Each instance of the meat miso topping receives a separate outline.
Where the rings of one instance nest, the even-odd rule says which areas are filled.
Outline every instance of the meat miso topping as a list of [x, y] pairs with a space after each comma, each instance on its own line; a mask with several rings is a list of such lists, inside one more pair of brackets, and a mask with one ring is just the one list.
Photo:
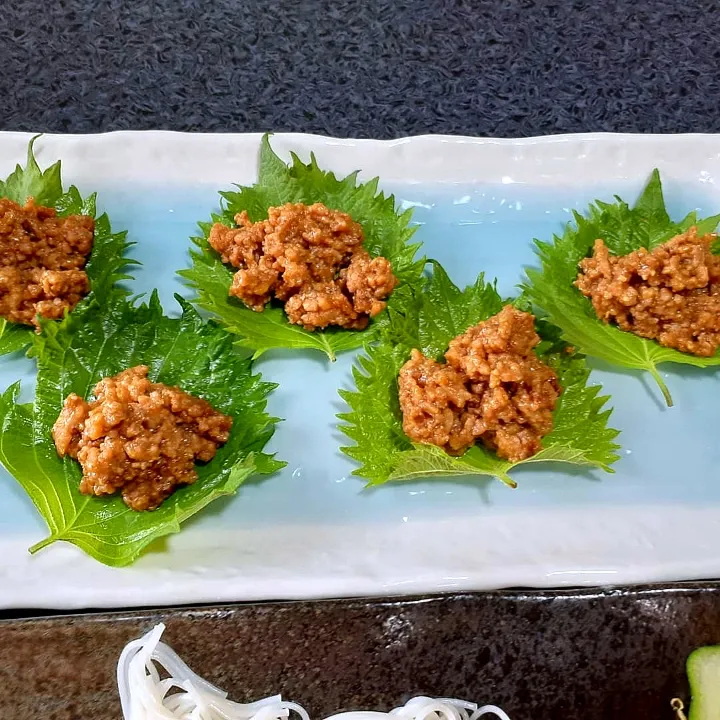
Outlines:
[[534, 328], [534, 316], [507, 305], [499, 313], [471, 328], [451, 341], [445, 356], [446, 363], [438, 363], [414, 349], [409, 361], [401, 368], [399, 375], [399, 396], [405, 434], [414, 442], [437, 445], [453, 455], [461, 454], [478, 440], [502, 458], [515, 462], [531, 457], [541, 449], [541, 441], [553, 428], [552, 414], [561, 391], [556, 373], [536, 356], [532, 349], [541, 341]]
[[83, 215], [58, 217], [54, 209], [35, 205], [31, 198], [22, 206], [8, 199], [0, 199], [0, 315], [11, 322], [38, 326], [37, 315], [50, 319], [62, 318], [66, 309], [72, 310], [90, 290], [88, 277], [84, 269], [93, 245], [94, 231], [94, 218]]
[[699, 236], [695, 227], [650, 251], [642, 248], [623, 256], [611, 256], [602, 238], [595, 241], [593, 255], [580, 262], [580, 272], [575, 284], [582, 293], [590, 299], [598, 317], [606, 323], [614, 323], [623, 330], [658, 341], [661, 345], [703, 357], [712, 356], [720, 345], [720, 258], [711, 254], [710, 249], [715, 234]]
[[221, 256], [222, 261], [238, 268], [228, 292], [259, 312], [274, 297], [285, 303], [285, 311], [290, 322], [311, 330], [332, 325], [353, 329], [365, 329], [370, 318], [382, 311], [397, 282], [389, 261], [382, 257], [373, 258], [363, 249], [363, 229], [347, 214], [329, 209], [319, 202], [312, 205], [292, 204], [269, 208], [267, 220], [252, 223], [244, 211], [234, 217], [238, 228], [230, 228], [220, 223], [213, 224], [208, 242]]
[[120, 491], [124, 501], [131, 509], [139, 511], [156, 509], [179, 485], [192, 484], [197, 478], [195, 461], [208, 462], [215, 456], [217, 449], [228, 440], [233, 419], [216, 411], [207, 401], [184, 392], [178, 388], [151, 382], [147, 377], [148, 367], [137, 366], [100, 381], [94, 389], [95, 400], [88, 402], [74, 394], [69, 395], [51, 433], [60, 457], [67, 455], [78, 460], [83, 470], [80, 492], [90, 495], [112, 494]]

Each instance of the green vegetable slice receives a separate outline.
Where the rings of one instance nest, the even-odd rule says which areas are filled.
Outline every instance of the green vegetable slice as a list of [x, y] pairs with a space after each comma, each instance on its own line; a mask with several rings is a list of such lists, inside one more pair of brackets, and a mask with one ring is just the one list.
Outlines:
[[[197, 249], [191, 251], [192, 267], [179, 273], [196, 292], [196, 303], [215, 317], [237, 336], [237, 345], [254, 350], [255, 358], [270, 349], [276, 348], [317, 350], [324, 353], [333, 361], [338, 353], [360, 347], [375, 333], [383, 313], [363, 332], [337, 328], [311, 332], [289, 323], [282, 307], [270, 305], [261, 313], [250, 310], [237, 299], [227, 294], [235, 269], [223, 265], [218, 254], [209, 246], [207, 239], [213, 221], [234, 227], [234, 216], [244, 210], [253, 222], [266, 218], [268, 208], [290, 202], [310, 204], [319, 201], [332, 209], [346, 212], [362, 225], [365, 237], [364, 246], [372, 256], [382, 255], [392, 262], [393, 271], [402, 285], [415, 286], [420, 282], [425, 261], [415, 258], [420, 245], [409, 243], [416, 229], [410, 226], [412, 211], [397, 212], [394, 197], [378, 192], [378, 178], [359, 184], [356, 172], [339, 181], [333, 173], [320, 170], [314, 155], [306, 165], [293, 153], [291, 165], [286, 165], [272, 150], [266, 135], [262, 140], [259, 157], [259, 174], [257, 184], [250, 187], [238, 187], [237, 191], [222, 192], [222, 213], [213, 216], [211, 222], [199, 224], [204, 236], [192, 238]], [[397, 289], [390, 299], [390, 308], [396, 301]]]
[[[709, 646], [699, 648], [689, 655], [686, 666], [691, 695], [691, 702], [688, 720], [720, 720], [720, 646]], [[682, 708], [682, 704], [672, 705], [676, 710]]]
[[[106, 565], [121, 566], [133, 562], [151, 541], [180, 529], [180, 524], [219, 496], [233, 494], [252, 473], [272, 473], [284, 464], [261, 452], [273, 433], [276, 420], [266, 413], [266, 396], [275, 387], [252, 372], [250, 359], [240, 357], [233, 347], [231, 337], [215, 322], [203, 322], [194, 309], [177, 295], [183, 313], [179, 319], [165, 317], [156, 293], [147, 304], [134, 305], [119, 294], [102, 305], [86, 304], [58, 323], [45, 322], [42, 333], [34, 338], [33, 350], [38, 362], [37, 394], [33, 404], [18, 403], [19, 383], [14, 384], [0, 398], [0, 461], [23, 487], [49, 526], [50, 535], [31, 549], [31, 553], [60, 539], [72, 543]], [[121, 370], [141, 364], [149, 365], [151, 380], [179, 386], [189, 393], [205, 398], [217, 409], [234, 417], [230, 438], [210, 463], [196, 466], [199, 477], [194, 484], [179, 489], [156, 510], [148, 512], [131, 511], [119, 497], [88, 497], [78, 492], [81, 470], [75, 459], [58, 457], [50, 432], [66, 398], [72, 391], [86, 399], [101, 378], [115, 375]]]
[[355, 389], [339, 391], [351, 411], [339, 414], [341, 431], [355, 443], [341, 450], [361, 465], [354, 473], [377, 485], [390, 481], [438, 477], [493, 476], [514, 487], [516, 483], [509, 474], [517, 465], [549, 461], [601, 468], [609, 472], [618, 457], [615, 439], [619, 433], [607, 425], [611, 410], [605, 407], [608, 398], [600, 395], [600, 387], [587, 385], [589, 372], [582, 357], [568, 353], [555, 328], [544, 322], [537, 322], [538, 331], [544, 339], [537, 352], [557, 373], [564, 390], [554, 414], [554, 430], [544, 438], [542, 452], [518, 464], [505, 461], [480, 445], [473, 446], [460, 457], [452, 457], [436, 446], [414, 444], [403, 432], [397, 385], [398, 372], [414, 348], [435, 359], [441, 359], [451, 339], [464, 332], [471, 326], [499, 312], [505, 304], [492, 284], [485, 283], [482, 274], [474, 284], [461, 291], [452, 283], [441, 266], [435, 262], [432, 275], [421, 292], [406, 300], [404, 306], [393, 309], [378, 344], [366, 348], [353, 371]]
[[578, 273], [578, 263], [589, 254], [596, 239], [602, 238], [613, 254], [623, 255], [642, 247], [651, 249], [696, 225], [700, 234], [714, 231], [720, 221], [720, 214], [700, 220], [694, 211], [679, 222], [673, 222], [667, 214], [659, 172], [656, 170], [633, 208], [617, 197], [614, 203], [598, 201], [591, 205], [586, 216], [574, 212], [574, 224], [568, 224], [562, 236], [555, 236], [553, 242], [535, 241], [542, 269], [528, 269], [523, 290], [534, 304], [546, 312], [549, 319], [560, 328], [564, 339], [582, 353], [623, 367], [647, 371], [655, 379], [668, 405], [672, 405], [671, 395], [658, 369], [661, 363], [678, 363], [701, 367], [720, 365], [720, 351], [710, 358], [699, 357], [661, 346], [656, 342], [621, 330], [598, 319], [589, 299], [583, 296], [573, 285]]
[[[90, 280], [91, 292], [77, 307], [81, 307], [95, 299], [102, 303], [111, 292], [123, 292], [116, 286], [124, 280], [133, 278], [125, 272], [128, 266], [139, 264], [136, 260], [127, 258], [125, 254], [131, 245], [126, 239], [127, 232], [113, 233], [107, 214], [97, 215], [96, 194], [83, 198], [76, 187], [72, 186], [65, 192], [62, 185], [60, 160], [42, 172], [35, 158], [33, 149], [37, 136], [29, 142], [25, 168], [17, 165], [13, 173], [4, 181], [0, 181], [0, 197], [7, 198], [22, 205], [32, 196], [38, 205], [54, 208], [60, 216], [83, 214], [95, 217], [95, 230], [93, 248], [85, 269]], [[0, 355], [22, 350], [29, 346], [35, 333], [34, 328], [0, 319]]]

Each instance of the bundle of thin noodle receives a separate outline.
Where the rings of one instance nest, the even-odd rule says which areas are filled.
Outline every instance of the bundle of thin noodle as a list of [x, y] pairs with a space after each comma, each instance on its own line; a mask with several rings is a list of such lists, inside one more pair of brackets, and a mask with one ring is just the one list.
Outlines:
[[[287, 720], [293, 711], [302, 720], [310, 720], [308, 713], [298, 704], [282, 700], [279, 694], [246, 705], [227, 700], [227, 694], [193, 672], [170, 647], [160, 641], [165, 625], [159, 624], [140, 639], [132, 641], [124, 649], [118, 662], [117, 679], [124, 720]], [[501, 709], [491, 705], [480, 707], [474, 703], [457, 700], [414, 697], [403, 706], [386, 713], [367, 711], [347, 712], [333, 715], [326, 720], [446, 720], [476, 720], [487, 715], [493, 715], [500, 720], [511, 720]], [[158, 665], [163, 668], [167, 677], [161, 677]]]
[[[118, 662], [117, 679], [124, 720], [286, 720], [292, 711], [296, 712], [302, 720], [309, 720], [309, 716], [303, 708], [293, 703], [283, 701], [279, 695], [270, 697], [248, 704], [235, 703], [227, 699], [227, 694], [193, 672], [170, 647], [159, 641], [166, 626], [159, 624], [140, 639], [130, 642], [124, 649]], [[162, 680], [157, 665], [163, 667], [168, 677]]]

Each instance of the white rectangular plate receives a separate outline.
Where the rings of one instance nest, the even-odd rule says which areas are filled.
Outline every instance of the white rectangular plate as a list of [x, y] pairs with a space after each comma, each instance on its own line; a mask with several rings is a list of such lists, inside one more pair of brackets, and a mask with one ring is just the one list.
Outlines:
[[[284, 418], [270, 446], [289, 466], [280, 475], [242, 487], [237, 496], [215, 504], [129, 568], [115, 569], [98, 564], [70, 545], [56, 544], [31, 557], [26, 549], [44, 536], [45, 526], [19, 486], [5, 473], [0, 474], [0, 607], [76, 608], [473, 590], [518, 586], [592, 585], [706, 578], [720, 575], [720, 448], [717, 444], [719, 374], [711, 371], [666, 370], [676, 407], [664, 409], [655, 389], [634, 375], [595, 365], [592, 378], [613, 394], [613, 424], [621, 430], [622, 454], [616, 474], [563, 472], [557, 466], [516, 473], [519, 489], [512, 491], [496, 482], [421, 482], [364, 490], [362, 481], [352, 476], [353, 464], [337, 451], [344, 439], [335, 430], [334, 414], [344, 409], [336, 389], [348, 386], [353, 353], [332, 364], [305, 354], [268, 354], [257, 365], [267, 378], [281, 384], [270, 400], [270, 412]], [[569, 219], [571, 209], [584, 209], [590, 200], [620, 194], [632, 202], [654, 166], [661, 170], [670, 214], [677, 217], [696, 207], [704, 214], [720, 211], [720, 136], [577, 135], [520, 140], [479, 139], [429, 136], [387, 142], [340, 140], [303, 135], [276, 135], [272, 143], [280, 155], [316, 153], [320, 165], [343, 175], [360, 168], [364, 179], [377, 175], [403, 206], [414, 206], [425, 253], [443, 262], [457, 284], [470, 283], [479, 271], [498, 278], [501, 291], [510, 292], [533, 260], [532, 237], [549, 238]], [[217, 190], [255, 181], [260, 136], [126, 132], [91, 136], [44, 136], [35, 146], [41, 166], [62, 159], [64, 184], [77, 184], [83, 192], [98, 191], [100, 208], [108, 211], [115, 230], [127, 229], [141, 267], [132, 288], [143, 293], [157, 286], [166, 309], [173, 310], [172, 292], [188, 293], [173, 273], [188, 263], [189, 237], [218, 204]], [[0, 133], [0, 177], [24, 160], [29, 134]], [[33, 365], [25, 358], [0, 359], [0, 388], [22, 378], [26, 393], [32, 388]]]

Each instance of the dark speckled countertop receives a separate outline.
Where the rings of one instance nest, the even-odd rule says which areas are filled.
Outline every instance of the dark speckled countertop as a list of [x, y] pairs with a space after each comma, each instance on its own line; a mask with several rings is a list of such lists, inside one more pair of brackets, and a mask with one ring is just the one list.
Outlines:
[[0, 35], [0, 129], [83, 133], [109, 130], [161, 128], [198, 131], [302, 131], [334, 135], [384, 138], [423, 133], [516, 136], [586, 131], [679, 132], [720, 132], [720, 36], [717, 32], [717, 0], [326, 0], [55, 0], [16, 0], [4, 3]]
[[675, 586], [664, 589], [495, 593], [412, 600], [291, 603], [174, 611], [146, 611], [122, 614], [0, 622], [0, 717], [4, 720], [120, 720], [121, 714], [115, 683], [116, 662], [124, 645], [162, 620], [167, 625], [165, 639], [193, 669], [227, 691], [234, 700], [246, 701], [277, 693], [302, 703], [315, 719], [343, 709], [391, 709], [416, 693], [498, 703], [516, 720], [673, 720], [670, 699], [678, 696], [687, 700], [684, 660], [697, 645], [720, 642], [720, 592], [717, 587]]

